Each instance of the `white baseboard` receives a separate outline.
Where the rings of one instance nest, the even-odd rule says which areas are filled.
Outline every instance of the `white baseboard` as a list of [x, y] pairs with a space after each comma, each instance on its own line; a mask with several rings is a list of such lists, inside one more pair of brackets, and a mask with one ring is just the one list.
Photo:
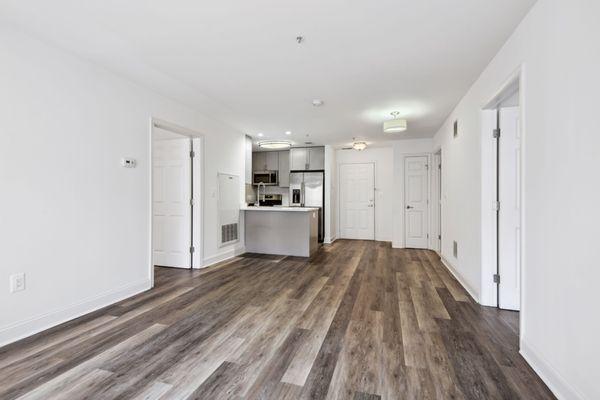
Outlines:
[[546, 361], [533, 347], [528, 344], [525, 340], [521, 339], [520, 344], [520, 353], [527, 362], [558, 399], [579, 400], [584, 400], [584, 396], [574, 388], [557, 372], [555, 368]]
[[11, 324], [0, 328], [0, 347], [35, 334], [73, 319], [128, 298], [151, 288], [151, 282], [147, 277], [142, 280], [128, 284], [116, 289], [110, 290], [91, 297], [77, 303], [58, 309], [48, 312], [44, 314]]
[[324, 242], [322, 243], [326, 244], [330, 244], [334, 243], [337, 239], [337, 237], [333, 236], [335, 237], [328, 238], [324, 238]]
[[479, 297], [473, 289], [467, 283], [465, 279], [461, 276], [453, 265], [446, 259], [442, 256], [439, 256], [442, 262], [450, 272], [458, 281], [465, 289], [476, 302], [480, 303]]
[[203, 268], [210, 266], [229, 259], [241, 254], [245, 253], [245, 245], [240, 247], [232, 248], [221, 252], [213, 256], [208, 257], [204, 259], [202, 267]]

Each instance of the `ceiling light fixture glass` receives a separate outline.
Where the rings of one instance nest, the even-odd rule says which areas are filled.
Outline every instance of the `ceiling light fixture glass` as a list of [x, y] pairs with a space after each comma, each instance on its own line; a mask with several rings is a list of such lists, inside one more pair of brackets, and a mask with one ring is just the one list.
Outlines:
[[367, 145], [367, 143], [363, 141], [356, 141], [352, 143], [352, 148], [359, 151], [366, 149]]
[[396, 133], [405, 131], [407, 128], [407, 123], [406, 119], [402, 119], [398, 118], [400, 112], [395, 111], [390, 114], [393, 116], [393, 119], [384, 122], [383, 127], [383, 131], [386, 133]]
[[263, 135], [263, 133], [258, 133], [257, 135], [258, 137], [262, 137]]
[[290, 135], [293, 133], [290, 131], [286, 131], [285, 133], [286, 135]]
[[269, 141], [262, 141], [258, 143], [259, 148], [270, 149], [287, 149], [291, 147], [291, 143], [288, 141], [280, 141], [273, 140]]

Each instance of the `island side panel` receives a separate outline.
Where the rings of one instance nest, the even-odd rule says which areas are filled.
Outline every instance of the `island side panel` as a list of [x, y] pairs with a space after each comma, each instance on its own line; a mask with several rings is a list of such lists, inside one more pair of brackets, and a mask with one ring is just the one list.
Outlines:
[[311, 256], [316, 252], [319, 246], [318, 239], [318, 224], [319, 218], [318, 211], [312, 211], [308, 213], [309, 217], [308, 223], [310, 232], [309, 247], [309, 252]]
[[283, 255], [306, 257], [310, 257], [312, 228], [311, 223], [313, 212], [293, 212], [271, 211], [248, 211], [245, 211], [245, 237], [246, 251], [255, 253]]

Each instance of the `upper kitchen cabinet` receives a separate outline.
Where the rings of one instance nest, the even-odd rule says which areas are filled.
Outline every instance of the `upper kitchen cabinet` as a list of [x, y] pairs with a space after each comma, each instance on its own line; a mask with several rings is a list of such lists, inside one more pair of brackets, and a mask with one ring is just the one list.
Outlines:
[[275, 171], [279, 169], [279, 159], [278, 152], [257, 152], [253, 153], [252, 160], [252, 167], [253, 171]]
[[245, 184], [252, 184], [253, 157], [252, 156], [252, 140], [249, 136], [245, 136]]
[[325, 162], [324, 157], [325, 159], [324, 147], [312, 147], [308, 149], [309, 151], [309, 170], [324, 170]]
[[255, 171], [265, 171], [267, 170], [266, 165], [266, 153], [262, 152], [254, 152], [252, 156], [252, 170]]
[[279, 152], [266, 152], [266, 170], [269, 171], [275, 171], [279, 169]]
[[290, 170], [307, 170], [309, 165], [308, 152], [308, 148], [291, 148], [290, 151]]
[[310, 148], [294, 148], [290, 149], [290, 170], [324, 170], [324, 147], [312, 147]]
[[290, 151], [282, 151], [278, 152], [279, 156], [279, 164], [278, 171], [279, 187], [289, 187], [290, 163]]

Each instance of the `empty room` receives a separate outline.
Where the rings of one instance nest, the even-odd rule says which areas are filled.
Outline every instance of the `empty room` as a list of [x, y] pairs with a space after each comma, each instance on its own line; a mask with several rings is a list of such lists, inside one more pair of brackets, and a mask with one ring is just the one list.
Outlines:
[[287, 1], [96, 0], [2, 0], [0, 12], [0, 399], [121, 399], [126, 400], [301, 399], [396, 400], [455, 399], [600, 400], [600, 301], [595, 295], [599, 281], [600, 189], [597, 177], [600, 135], [596, 118], [600, 88], [600, 2], [595, 0], [323, 0]]

